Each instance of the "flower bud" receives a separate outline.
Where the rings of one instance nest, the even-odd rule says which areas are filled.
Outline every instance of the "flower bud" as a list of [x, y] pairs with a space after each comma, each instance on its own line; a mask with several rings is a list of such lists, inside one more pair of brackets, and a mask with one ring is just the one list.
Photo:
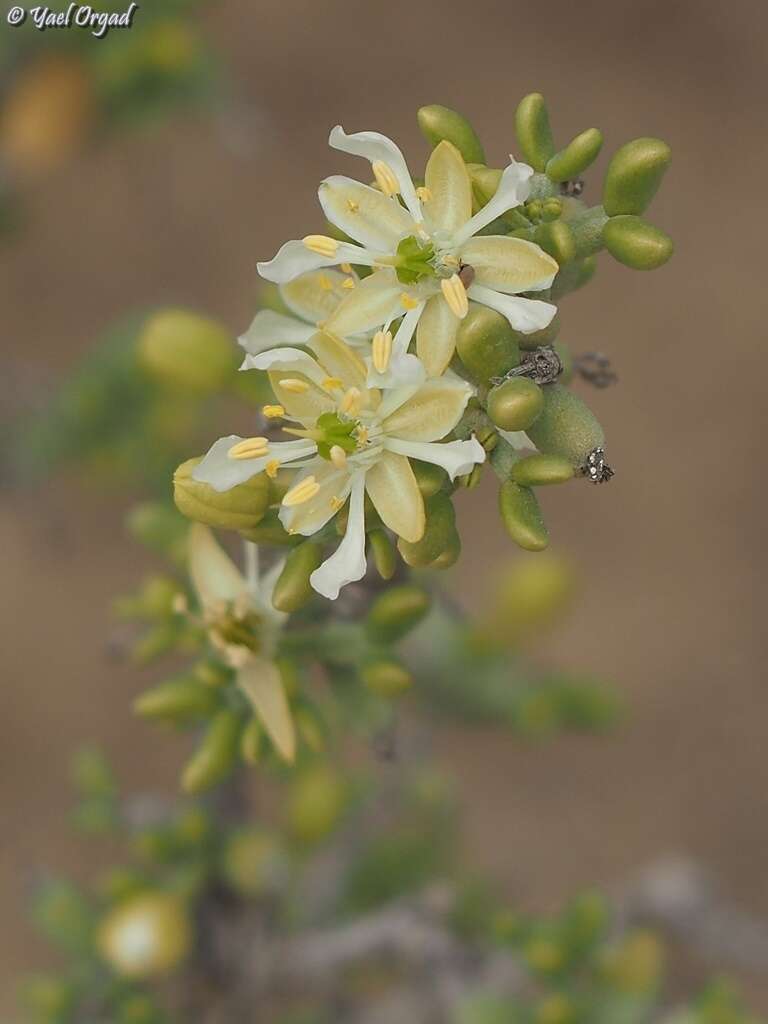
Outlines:
[[565, 606], [573, 591], [573, 575], [569, 567], [562, 559], [548, 553], [535, 559], [517, 559], [504, 570], [498, 581], [490, 616], [484, 630], [497, 644], [517, 643], [522, 635], [538, 627], [548, 625]]
[[333, 829], [341, 816], [345, 802], [345, 787], [341, 778], [329, 768], [316, 764], [312, 768], [293, 780], [288, 796], [287, 811], [287, 824], [290, 832], [296, 840], [303, 844], [313, 844], [326, 837]]
[[213, 712], [217, 704], [217, 696], [214, 689], [193, 679], [179, 678], [162, 684], [145, 691], [134, 701], [133, 709], [136, 714], [144, 718], [179, 723], [208, 718]]
[[519, 377], [508, 380], [492, 389], [489, 393], [487, 401], [488, 414], [495, 425], [506, 431], [525, 431], [531, 426], [544, 408], [544, 394], [542, 388], [530, 379]]
[[[561, 326], [561, 318], [558, 310], [548, 326], [538, 331], [528, 334], [517, 332], [516, 336], [520, 348], [524, 350], [532, 350], [539, 347], [552, 344], [558, 336]], [[556, 277], [556, 281], [562, 276], [562, 270]]]
[[182, 773], [181, 786], [185, 793], [198, 794], [223, 780], [231, 771], [237, 759], [242, 722], [240, 716], [234, 710], [226, 709], [218, 712], [212, 720], [204, 737], [198, 748], [186, 765]]
[[576, 245], [574, 236], [568, 224], [560, 220], [556, 220], [538, 224], [534, 234], [534, 240], [541, 248], [555, 259], [560, 266], [573, 260], [576, 256]]
[[506, 318], [486, 306], [470, 303], [469, 313], [462, 321], [457, 332], [456, 343], [457, 352], [465, 367], [478, 383], [485, 384], [493, 377], [502, 376], [518, 364], [520, 359], [516, 333], [509, 324]]
[[440, 555], [428, 565], [430, 569], [443, 570], [450, 568], [458, 561], [461, 553], [461, 542], [459, 532], [454, 528], [444, 549]]
[[563, 483], [573, 478], [574, 468], [570, 461], [562, 456], [554, 455], [535, 454], [523, 458], [512, 467], [511, 479], [520, 486], [531, 487]]
[[361, 674], [362, 680], [367, 689], [383, 697], [396, 697], [411, 687], [414, 681], [411, 673], [396, 661], [374, 661], [363, 667]]
[[385, 642], [394, 642], [412, 630], [428, 613], [431, 603], [430, 594], [422, 588], [412, 584], [405, 584], [387, 589], [374, 600], [369, 611], [366, 626], [373, 637]]
[[504, 483], [500, 489], [499, 500], [501, 517], [509, 535], [523, 549], [531, 551], [541, 551], [548, 545], [549, 539], [539, 504], [533, 491], [510, 480]]
[[272, 598], [273, 606], [279, 611], [287, 613], [296, 612], [312, 598], [314, 592], [310, 584], [310, 576], [318, 567], [322, 560], [322, 546], [310, 540], [301, 543], [288, 554], [282, 571], [276, 582]]
[[22, 177], [42, 175], [53, 171], [65, 161], [82, 145], [94, 120], [95, 109], [93, 89], [87, 69], [79, 56], [60, 54], [30, 62], [17, 76], [13, 86], [6, 85], [7, 92], [0, 120], [0, 149], [11, 171]]
[[550, 297], [553, 302], [559, 301], [563, 296], [579, 289], [589, 282], [596, 272], [597, 262], [595, 256], [588, 256], [582, 259], [578, 259], [566, 265], [557, 275], [551, 289]]
[[565, 147], [548, 160], [546, 167], [546, 173], [552, 180], [559, 183], [578, 177], [597, 158], [603, 143], [603, 136], [599, 129], [591, 128], [579, 134]]
[[606, 248], [617, 261], [633, 269], [640, 270], [650, 270], [658, 268], [668, 261], [673, 252], [673, 242], [665, 233], [637, 217], [628, 215], [614, 217], [609, 220], [603, 230], [603, 240]]
[[285, 854], [276, 835], [258, 827], [245, 827], [229, 836], [223, 851], [222, 872], [226, 881], [238, 894], [248, 897], [258, 897], [276, 891], [286, 881], [288, 867]]
[[515, 128], [520, 150], [524, 160], [539, 172], [545, 171], [548, 162], [554, 154], [554, 147], [546, 105], [543, 96], [538, 93], [532, 93], [523, 98], [517, 108], [515, 115]]
[[454, 531], [455, 515], [451, 499], [443, 492], [438, 492], [425, 502], [426, 527], [422, 538], [416, 542], [407, 542], [402, 538], [398, 538], [398, 549], [405, 562], [410, 566], [419, 567], [427, 566], [442, 554], [450, 541]]
[[269, 482], [265, 474], [257, 474], [249, 480], [224, 492], [218, 492], [208, 484], [192, 479], [192, 472], [201, 459], [195, 458], [182, 463], [174, 473], [174, 500], [179, 511], [189, 519], [214, 527], [242, 531], [251, 531], [261, 523], [266, 511], [269, 498]]
[[221, 389], [233, 375], [236, 365], [235, 350], [227, 333], [217, 322], [185, 310], [169, 309], [154, 314], [146, 323], [139, 337], [137, 353], [139, 364], [151, 377], [167, 387], [192, 392], [199, 395], [213, 393]]
[[368, 534], [368, 541], [376, 569], [380, 577], [384, 580], [392, 579], [397, 567], [397, 561], [395, 549], [388, 533], [383, 529], [372, 529]]
[[447, 474], [444, 469], [434, 464], [412, 459], [410, 463], [423, 498], [429, 498], [443, 488], [448, 479]]
[[656, 138], [640, 138], [631, 141], [620, 148], [613, 156], [607, 169], [603, 190], [603, 205], [608, 216], [629, 214], [638, 215], [643, 213], [652, 200], [671, 161], [671, 150], [667, 144]]
[[603, 446], [605, 440], [602, 428], [591, 411], [579, 397], [560, 384], [555, 383], [544, 388], [544, 408], [539, 416], [526, 432], [541, 453], [561, 456], [569, 460], [575, 469], [583, 467], [588, 456], [595, 448]]
[[192, 942], [192, 928], [188, 913], [183, 903], [176, 897], [164, 892], [146, 892], [119, 905], [105, 916], [98, 930], [97, 945], [102, 957], [116, 973], [125, 977], [144, 978], [165, 974], [176, 968], [188, 953]]
[[466, 163], [485, 164], [485, 156], [482, 145], [474, 130], [466, 118], [450, 108], [437, 104], [422, 106], [417, 113], [417, 120], [422, 133], [433, 148], [443, 140], [451, 142], [461, 153]]

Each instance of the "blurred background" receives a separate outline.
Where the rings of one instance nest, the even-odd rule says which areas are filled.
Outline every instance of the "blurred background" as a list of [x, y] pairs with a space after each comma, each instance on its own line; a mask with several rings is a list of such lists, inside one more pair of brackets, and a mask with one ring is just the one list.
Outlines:
[[[601, 257], [596, 285], [565, 300], [563, 338], [575, 350], [608, 352], [621, 379], [616, 387], [588, 396], [606, 429], [615, 480], [601, 489], [574, 485], [543, 496], [552, 538], [577, 568], [581, 597], [540, 654], [546, 662], [613, 680], [630, 708], [625, 722], [609, 736], [527, 743], [499, 734], [445, 728], [438, 745], [461, 775], [468, 855], [524, 906], [549, 910], [586, 885], [616, 886], [662, 855], [688, 855], [712, 872], [732, 902], [768, 918], [768, 826], [765, 755], [768, 726], [764, 634], [756, 628], [766, 589], [761, 565], [766, 489], [761, 470], [766, 359], [760, 282], [763, 228], [758, 219], [764, 189], [766, 8], [744, 0], [731, 4], [548, 0], [546, 5], [424, 0], [396, 5], [230, 0], [193, 7], [154, 0], [152, 16], [168, 12], [190, 31], [156, 37], [158, 60], [194, 67], [180, 94], [133, 123], [115, 90], [99, 122], [75, 128], [71, 150], [33, 166], [7, 152], [6, 232], [0, 245], [0, 307], [3, 311], [0, 416], [6, 439], [50, 403], [58, 382], [126, 312], [158, 305], [188, 306], [242, 332], [256, 308], [256, 260], [270, 257], [282, 241], [321, 227], [314, 190], [321, 177], [355, 166], [326, 147], [328, 128], [377, 129], [397, 139], [417, 168], [427, 152], [414, 118], [420, 104], [439, 102], [459, 109], [472, 120], [496, 166], [513, 146], [512, 115], [521, 95], [544, 92], [560, 140], [594, 124], [604, 130], [608, 154], [628, 138], [655, 134], [671, 143], [675, 160], [650, 216], [677, 240], [676, 257], [660, 272], [643, 276]], [[69, 830], [67, 765], [73, 748], [94, 739], [110, 752], [127, 786], [173, 791], [182, 746], [130, 719], [129, 702], [145, 682], [137, 670], [115, 659], [111, 598], [137, 581], [144, 565], [121, 528], [130, 496], [69, 472], [35, 485], [8, 471], [0, 500], [0, 646], [3, 652], [0, 731], [2, 913], [0, 917], [0, 1011], [12, 1013], [15, 977], [51, 956], [24, 920], [28, 889], [43, 864], [87, 874], [80, 839]], [[498, 521], [492, 486], [481, 486], [459, 502], [465, 552], [450, 581], [462, 602], [478, 601], [490, 564], [514, 552]], [[3, 102], [9, 106], [23, 69], [47, 47], [59, 60], [63, 34], [8, 27], [2, 14]], [[755, 972], [733, 970], [762, 1012], [768, 1012], [768, 983]], [[605, 158], [588, 175], [586, 199], [596, 202]], [[680, 966], [683, 982], [717, 966], [697, 961]], [[81, 50], [108, 45], [77, 33]], [[61, 79], [52, 96], [79, 88]]]

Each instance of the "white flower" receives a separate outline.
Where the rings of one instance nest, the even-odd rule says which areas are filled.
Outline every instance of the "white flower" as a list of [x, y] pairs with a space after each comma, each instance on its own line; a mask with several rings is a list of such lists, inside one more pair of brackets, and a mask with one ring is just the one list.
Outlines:
[[[190, 577], [202, 609], [203, 621], [211, 642], [235, 671], [237, 684], [247, 697], [278, 752], [285, 760], [292, 761], [295, 755], [295, 732], [279, 669], [273, 661], [279, 629], [286, 616], [272, 606], [272, 593], [284, 563], [280, 562], [261, 578], [254, 563], [247, 579], [218, 544], [209, 528], [197, 523], [190, 528], [188, 547]], [[258, 556], [254, 544], [250, 550], [253, 559]]]
[[349, 499], [348, 530], [336, 552], [311, 575], [311, 584], [320, 594], [335, 600], [342, 586], [362, 578], [366, 570], [364, 496], [366, 492], [384, 524], [403, 539], [414, 542], [422, 538], [425, 526], [424, 502], [409, 461], [410, 457], [442, 466], [452, 479], [485, 460], [485, 451], [476, 439], [439, 443], [457, 424], [473, 391], [469, 384], [453, 376], [381, 390], [367, 387], [368, 369], [358, 354], [335, 336], [319, 331], [308, 342], [311, 353], [288, 347], [246, 357], [246, 366], [268, 371], [280, 410], [299, 427], [285, 429], [299, 439], [283, 442], [232, 435], [216, 442], [192, 473], [194, 478], [223, 492], [263, 471], [273, 476], [283, 464], [301, 469], [281, 505], [280, 520], [289, 532], [309, 536], [321, 529]]
[[553, 304], [523, 297], [519, 293], [548, 289], [558, 270], [558, 264], [535, 243], [509, 236], [478, 236], [479, 231], [527, 198], [532, 168], [512, 161], [503, 173], [498, 189], [486, 206], [473, 216], [471, 181], [462, 156], [453, 145], [444, 140], [433, 151], [426, 167], [424, 188], [415, 189], [400, 148], [385, 136], [370, 131], [347, 135], [339, 125], [330, 133], [330, 145], [370, 160], [378, 189], [339, 175], [322, 181], [318, 196], [326, 217], [357, 243], [340, 242], [327, 236], [313, 235], [285, 243], [274, 258], [257, 266], [263, 278], [284, 284], [311, 270], [350, 264], [374, 267], [376, 271], [356, 285], [323, 324], [325, 329], [343, 337], [380, 329], [387, 332], [391, 323], [405, 314], [392, 347], [393, 358], [404, 356], [415, 332], [417, 353], [429, 376], [440, 376], [453, 356], [457, 329], [471, 299], [503, 314], [514, 329], [528, 334], [547, 327], [557, 310]]

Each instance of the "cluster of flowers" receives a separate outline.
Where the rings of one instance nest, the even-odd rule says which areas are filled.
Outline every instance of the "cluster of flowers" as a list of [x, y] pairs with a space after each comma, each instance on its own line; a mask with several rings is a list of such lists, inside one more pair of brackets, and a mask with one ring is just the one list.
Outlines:
[[273, 479], [284, 465], [299, 470], [282, 500], [279, 518], [288, 533], [313, 536], [348, 503], [346, 531], [337, 549], [309, 577], [314, 591], [334, 600], [343, 586], [362, 578], [366, 570], [365, 495], [383, 524], [406, 543], [416, 544], [425, 534], [425, 502], [410, 460], [439, 466], [452, 481], [486, 459], [486, 450], [477, 438], [450, 439], [476, 389], [451, 369], [457, 333], [473, 302], [502, 314], [516, 332], [527, 334], [544, 330], [556, 315], [555, 305], [526, 295], [551, 288], [559, 264], [535, 242], [502, 234], [480, 234], [500, 216], [527, 201], [533, 169], [511, 158], [491, 199], [478, 210], [466, 162], [456, 146], [444, 139], [435, 147], [427, 163], [423, 185], [415, 185], [398, 145], [374, 131], [348, 134], [336, 126], [329, 137], [332, 147], [370, 161], [374, 185], [335, 175], [321, 182], [318, 195], [324, 213], [343, 239], [318, 234], [287, 242], [272, 260], [258, 264], [261, 276], [276, 284], [292, 316], [261, 310], [240, 342], [246, 352], [243, 368], [267, 371], [277, 402], [262, 409], [267, 418], [281, 421], [291, 441], [231, 435], [217, 441], [192, 472], [193, 479], [223, 493], [263, 473]]

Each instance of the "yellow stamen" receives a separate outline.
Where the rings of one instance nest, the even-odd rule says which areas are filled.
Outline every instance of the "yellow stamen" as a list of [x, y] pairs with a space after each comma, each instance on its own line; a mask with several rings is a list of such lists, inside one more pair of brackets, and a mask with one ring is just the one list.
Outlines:
[[379, 330], [374, 336], [372, 343], [372, 361], [377, 372], [381, 374], [385, 373], [388, 367], [391, 358], [393, 338], [390, 331], [383, 331]]
[[330, 278], [327, 275], [323, 274], [318, 277], [318, 282], [322, 290], [328, 291], [332, 291], [334, 286]]
[[355, 436], [358, 448], [364, 447], [368, 442], [369, 433], [368, 428], [360, 425], [355, 432]]
[[334, 257], [338, 251], [339, 245], [338, 241], [328, 236], [318, 235], [309, 235], [303, 238], [303, 244], [309, 250], [321, 256], [328, 258]]
[[265, 417], [269, 419], [272, 418], [279, 418], [285, 415], [285, 408], [281, 405], [275, 404], [273, 405], [266, 405], [262, 408], [262, 412]]
[[346, 262], [341, 264], [340, 263], [340, 268], [344, 273], [349, 274], [353, 273], [352, 265]]
[[268, 439], [265, 437], [253, 437], [242, 440], [231, 447], [227, 453], [229, 458], [237, 460], [244, 460], [262, 457], [268, 453]]
[[407, 310], [411, 310], [415, 309], [418, 305], [418, 301], [413, 298], [413, 297], [406, 293], [401, 293], [400, 299], [402, 306]]
[[345, 289], [353, 289], [356, 283], [354, 279], [349, 277], [343, 281], [342, 286]]
[[347, 463], [347, 454], [341, 446], [337, 445], [333, 445], [330, 449], [329, 455], [331, 463], [338, 469], [344, 469]]
[[359, 203], [350, 198], [348, 198], [346, 202], [349, 213], [354, 214], [359, 211]]
[[460, 264], [459, 258], [452, 254], [449, 253], [442, 256], [442, 262], [446, 268], [447, 267], [452, 268], [458, 271]]
[[333, 495], [330, 500], [330, 506], [334, 512], [335, 512], [342, 508], [345, 502], [337, 496]]
[[310, 500], [320, 491], [320, 486], [313, 475], [310, 475], [286, 493], [283, 499], [282, 504], [286, 507], [293, 507]]
[[416, 192], [417, 196], [421, 202], [430, 202], [433, 198], [433, 192], [427, 187], [424, 186], [416, 188]]
[[340, 411], [348, 415], [355, 416], [360, 410], [361, 393], [357, 387], [350, 387], [344, 395], [339, 405]]
[[310, 386], [307, 382], [299, 379], [291, 378], [285, 378], [279, 381], [279, 385], [287, 391], [296, 394], [301, 394], [305, 393], [309, 390]]
[[322, 387], [326, 390], [338, 390], [343, 388], [343, 382], [339, 378], [333, 377], [326, 377], [322, 383]]
[[454, 274], [451, 278], [441, 280], [441, 289], [444, 297], [452, 313], [459, 319], [463, 319], [468, 313], [469, 306], [466, 288], [457, 274]]
[[377, 185], [384, 194], [388, 196], [394, 196], [399, 193], [400, 187], [396, 175], [390, 166], [383, 161], [374, 161], [372, 165], [373, 172]]
[[272, 459], [266, 464], [265, 468], [265, 472], [269, 479], [275, 479], [278, 471], [280, 467], [280, 462], [276, 459]]

